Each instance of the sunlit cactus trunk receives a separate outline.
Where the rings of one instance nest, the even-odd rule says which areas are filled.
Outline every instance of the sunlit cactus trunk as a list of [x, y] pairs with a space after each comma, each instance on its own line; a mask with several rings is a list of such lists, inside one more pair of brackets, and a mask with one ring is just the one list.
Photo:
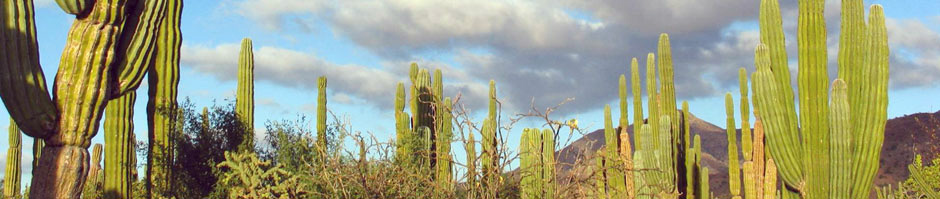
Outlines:
[[3, 189], [3, 198], [8, 198], [13, 199], [22, 197], [20, 196], [21, 162], [22, 140], [19, 129], [11, 117], [9, 128], [9, 148], [7, 154], [7, 159], [3, 181], [4, 182]]
[[520, 143], [520, 169], [521, 173], [520, 196], [525, 199], [548, 199], [555, 198], [557, 183], [554, 178], [555, 174], [555, 161], [554, 154], [555, 144], [553, 131], [549, 129], [541, 130], [528, 128], [523, 130], [522, 139]]
[[326, 76], [322, 76], [317, 79], [318, 96], [317, 99], [317, 121], [316, 125], [317, 135], [317, 152], [319, 156], [319, 162], [325, 162], [327, 155], [327, 148], [328, 144], [327, 139], [327, 127], [326, 123], [327, 117], [327, 95], [326, 91], [327, 85], [327, 80]]
[[183, 4], [182, 0], [167, 0], [166, 5], [167, 9], [166, 18], [162, 22], [157, 32], [155, 45], [156, 49], [153, 65], [148, 72], [148, 105], [147, 103], [149, 141], [146, 188], [149, 198], [169, 198], [172, 191], [171, 183], [172, 170], [170, 166], [173, 159], [173, 134], [177, 132], [176, 125], [179, 118], [177, 100], [180, 77], [180, 49], [183, 38], [179, 29]]
[[776, 0], [762, 0], [760, 16], [761, 44], [756, 51], [755, 62], [758, 70], [754, 75], [754, 102], [766, 129], [768, 151], [777, 164], [786, 189], [783, 193], [783, 198], [866, 198], [871, 190], [872, 180], [878, 169], [878, 163], [883, 142], [886, 118], [889, 53], [883, 10], [878, 4], [871, 7], [867, 26], [864, 20], [864, 3], [860, 0], [845, 0], [842, 4], [842, 30], [840, 38], [838, 79], [832, 82], [832, 95], [830, 95], [830, 81], [828, 76], [826, 34], [822, 0], [803, 0], [799, 1], [798, 38], [798, 75], [799, 117], [797, 117], [790, 82], [786, 51], [779, 5]]
[[104, 176], [104, 188], [102, 198], [109, 199], [133, 198], [133, 184], [134, 180], [133, 171], [137, 168], [134, 163], [136, 158], [133, 117], [134, 113], [134, 106], [136, 99], [136, 93], [130, 92], [123, 96], [110, 101], [106, 110], [106, 115], [104, 125], [105, 141]]
[[[61, 56], [51, 99], [40, 66], [33, 12], [33, 2], [29, 0], [11, 0], [2, 2], [5, 9], [0, 10], [2, 33], [6, 45], [0, 49], [0, 86], [0, 96], [13, 117], [23, 129], [25, 134], [42, 140], [45, 144], [40, 157], [33, 172], [33, 180], [30, 187], [31, 198], [78, 198], [82, 192], [88, 170], [88, 148], [92, 137], [97, 133], [99, 123], [108, 100], [136, 90], [144, 73], [148, 70], [149, 57], [153, 52], [154, 28], [145, 28], [159, 26], [167, 12], [161, 1], [148, 1], [144, 3], [132, 3], [122, 0], [85, 1], [79, 4], [58, 4], [68, 13], [77, 15], [68, 36], [68, 40]], [[178, 23], [164, 27], [178, 28]]]
[[254, 99], [254, 63], [253, 44], [251, 39], [246, 38], [242, 40], [238, 63], [238, 78], [236, 96], [236, 113], [247, 131], [242, 143], [239, 146], [239, 151], [253, 150], [254, 145], [253, 141], [254, 129], [254, 112], [255, 108]]
[[725, 96], [726, 114], [727, 116], [726, 120], [727, 144], [728, 165], [729, 187], [732, 198], [741, 198], [741, 179], [739, 159], [738, 153], [735, 122], [734, 115], [734, 105], [732, 97], [728, 92]]

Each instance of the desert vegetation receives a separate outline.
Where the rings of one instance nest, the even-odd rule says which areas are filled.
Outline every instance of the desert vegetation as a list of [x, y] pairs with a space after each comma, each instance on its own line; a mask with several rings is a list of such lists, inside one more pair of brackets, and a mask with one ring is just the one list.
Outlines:
[[[710, 168], [703, 163], [702, 137], [690, 131], [690, 108], [687, 102], [678, 103], [674, 81], [674, 68], [669, 34], [660, 35], [657, 49], [646, 56], [644, 72], [637, 57], [630, 60], [628, 89], [626, 72], [619, 78], [619, 118], [615, 119], [610, 106], [604, 106], [604, 146], [592, 155], [578, 157], [571, 163], [558, 162], [558, 149], [571, 142], [559, 140], [560, 135], [586, 135], [576, 119], [555, 117], [551, 113], [559, 107], [532, 107], [527, 113], [503, 114], [496, 81], [490, 81], [485, 118], [477, 122], [458, 96], [444, 96], [443, 71], [409, 65], [409, 81], [394, 85], [395, 139], [382, 141], [369, 132], [356, 131], [343, 114], [330, 111], [327, 100], [328, 76], [317, 77], [316, 118], [301, 116], [291, 120], [266, 121], [263, 137], [255, 138], [254, 119], [255, 105], [253, 40], [242, 40], [238, 62], [236, 98], [199, 109], [188, 100], [179, 101], [180, 61], [182, 0], [141, 0], [56, 1], [63, 11], [76, 16], [50, 93], [40, 66], [32, 0], [4, 0], [0, 9], [2, 45], [0, 49], [0, 95], [12, 118], [2, 198], [467, 198], [716, 198], [709, 181]], [[726, 94], [729, 190], [730, 198], [936, 198], [940, 197], [940, 158], [923, 160], [919, 155], [909, 167], [910, 178], [895, 186], [874, 187], [884, 138], [888, 99], [889, 46], [883, 8], [873, 4], [866, 15], [863, 0], [842, 0], [837, 79], [829, 81], [823, 0], [799, 0], [796, 89], [793, 85], [778, 0], [760, 1], [760, 45], [754, 47], [756, 71], [739, 70], [740, 104], [736, 107], [731, 93]], [[148, 81], [147, 138], [135, 138], [133, 119], [137, 89], [146, 76]], [[34, 139], [32, 179], [27, 189], [20, 190], [23, 134]], [[523, 120], [538, 120], [543, 125], [523, 128], [520, 143], [510, 145], [508, 135]], [[105, 143], [92, 146], [91, 140], [102, 128]], [[453, 142], [463, 147], [466, 157], [455, 157]], [[569, 175], [560, 175], [563, 166]]]

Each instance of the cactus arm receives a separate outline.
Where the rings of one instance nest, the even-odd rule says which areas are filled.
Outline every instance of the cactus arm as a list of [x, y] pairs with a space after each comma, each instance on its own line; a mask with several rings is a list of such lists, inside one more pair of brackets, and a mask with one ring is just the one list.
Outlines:
[[520, 143], [519, 149], [521, 178], [520, 183], [520, 190], [521, 188], [520, 197], [523, 199], [528, 199], [537, 198], [534, 193], [535, 189], [533, 185], [533, 181], [536, 176], [533, 172], [534, 164], [533, 166], [532, 145], [532, 134], [527, 127], [523, 132]]
[[694, 172], [695, 165], [694, 157], [696, 156], [694, 150], [693, 152], [691, 146], [690, 129], [690, 125], [689, 121], [691, 116], [690, 111], [689, 105], [687, 101], [683, 101], [682, 106], [682, 128], [684, 140], [682, 147], [684, 151], [688, 151], [685, 154], [684, 160], [686, 175], [686, 187], [685, 198], [692, 198], [695, 192], [695, 188], [694, 187], [695, 183]]
[[[767, 176], [763, 174], [766, 168], [765, 158], [764, 139], [764, 134], [763, 125], [760, 119], [755, 121], [754, 128], [752, 159], [754, 163], [755, 171], [758, 175], [755, 177], [757, 178], [756, 182], [760, 184], [765, 182]], [[766, 191], [763, 186], [756, 186], [756, 195], [759, 197], [764, 195]]]
[[867, 34], [865, 20], [865, 12], [863, 0], [842, 0], [841, 7], [840, 32], [838, 58], [838, 78], [843, 79], [852, 89], [848, 89], [850, 97], [850, 104], [856, 103], [861, 98], [853, 98], [862, 95], [857, 95], [855, 88], [860, 88], [861, 84], [852, 83], [861, 80], [859, 77], [865, 56], [866, 56], [865, 39]]
[[[128, 17], [124, 32], [117, 48], [118, 52], [122, 52], [125, 55], [117, 57], [113, 64], [112, 69], [117, 76], [115, 79], [116, 84], [111, 95], [112, 98], [118, 98], [128, 92], [134, 92], [140, 84], [144, 76], [149, 70], [156, 57], [157, 51], [157, 37], [161, 31], [165, 31], [166, 27], [179, 27], [180, 21], [179, 13], [170, 13], [171, 19], [166, 19], [168, 4], [166, 0], [147, 0], [136, 4]], [[176, 45], [174, 49], [178, 49], [181, 39], [180, 34], [177, 28], [171, 37], [167, 37], [167, 40]], [[181, 10], [180, 3], [174, 3], [174, 11]], [[160, 22], [164, 23], [162, 28]]]
[[[641, 84], [639, 75], [638, 62], [636, 58], [632, 58], [631, 63], [631, 82], [633, 101], [634, 112], [633, 119], [633, 130], [634, 134], [638, 133], [643, 123], [644, 116], [643, 115], [641, 87], [640, 86]], [[642, 142], [639, 138], [635, 136], [634, 140], [638, 143]]]
[[179, 26], [183, 3], [181, 0], [168, 0], [166, 6], [166, 15], [157, 32], [155, 44], [156, 50], [151, 66], [148, 71], [148, 102], [147, 106], [149, 142], [147, 186], [148, 194], [152, 197], [166, 197], [171, 190], [170, 185], [171, 171], [169, 167], [169, 162], [172, 158], [172, 148], [171, 133], [175, 132], [175, 128], [177, 124], [177, 101], [180, 73], [180, 56], [181, 34]]
[[134, 126], [133, 122], [134, 106], [136, 99], [136, 92], [129, 92], [123, 96], [110, 101], [106, 110], [106, 115], [104, 123], [105, 144], [104, 173], [104, 189], [102, 197], [108, 199], [129, 198], [133, 198], [133, 183], [135, 179], [133, 171], [137, 167], [135, 162], [136, 156], [135, 149], [136, 141], [133, 134]]
[[606, 166], [605, 166], [607, 177], [607, 183], [609, 187], [610, 196], [614, 198], [621, 198], [625, 197], [626, 187], [625, 188], [624, 176], [619, 166], [622, 164], [617, 157], [619, 156], [618, 148], [620, 147], [618, 141], [619, 137], [613, 125], [612, 119], [611, 110], [609, 105], [605, 105], [604, 112], [605, 120], [604, 124], [605, 146], [605, 154], [604, 154]]
[[773, 159], [769, 159], [766, 163], [765, 173], [764, 177], [765, 177], [763, 186], [764, 192], [764, 199], [776, 199], [777, 187], [777, 176], [778, 172], [777, 167]]
[[741, 95], [739, 99], [740, 99], [741, 133], [742, 152], [745, 161], [752, 161], [752, 139], [750, 123], [750, 106], [748, 101], [747, 72], [743, 67], [739, 69], [739, 79], [740, 91]]
[[[659, 118], [657, 102], [658, 102], [657, 97], [656, 99], [658, 88], [656, 73], [655, 55], [652, 53], [648, 53], [646, 67], [646, 71], [647, 103], [648, 107], [647, 108], [649, 113], [648, 117], [647, 124], [651, 125], [651, 130], [653, 137], [650, 142], [654, 143], [658, 143], [657, 140], [659, 122], [658, 118]], [[656, 148], [658, 144], [654, 144]], [[644, 140], [645, 143], [648, 140]]]
[[39, 50], [36, 35], [33, 2], [29, 0], [8, 0], [2, 2], [0, 12], [0, 24], [3, 28], [0, 33], [0, 95], [8, 112], [18, 123], [23, 132], [29, 136], [42, 138], [47, 137], [56, 131], [57, 109], [47, 89], [44, 75], [39, 62]]
[[629, 122], [628, 118], [629, 110], [627, 98], [628, 93], [626, 85], [626, 78], [624, 74], [619, 77], [619, 95], [620, 99], [619, 103], [620, 107], [620, 113], [619, 128], [626, 128], [629, 126]]
[[836, 79], [832, 84], [832, 97], [830, 103], [830, 111], [831, 139], [829, 140], [831, 149], [830, 161], [831, 171], [830, 175], [831, 189], [829, 195], [830, 198], [848, 198], [851, 191], [851, 176], [850, 176], [852, 161], [852, 144], [849, 105], [846, 84], [842, 79]]
[[327, 78], [324, 76], [320, 76], [317, 81], [318, 94], [317, 101], [317, 139], [318, 152], [320, 155], [320, 160], [325, 161], [327, 146], [327, 128], [326, 124], [327, 114], [327, 95], [326, 91], [327, 83]]
[[[757, 178], [758, 175], [762, 175], [762, 173], [760, 174], [755, 173], [754, 162], [750, 161], [745, 161], [742, 165], [743, 180], [744, 194], [744, 198], [749, 199], [754, 199], [758, 198], [756, 192], [756, 187], [763, 185], [758, 185]], [[736, 196], [736, 198], [741, 198], [741, 196]], [[742, 139], [742, 142], [746, 142], [746, 141]]]
[[69, 14], [76, 15], [80, 15], [88, 11], [95, 2], [94, 0], [56, 0], [56, 2], [63, 11]]
[[799, 116], [801, 136], [803, 141], [803, 154], [804, 160], [814, 160], [812, 161], [804, 161], [805, 183], [802, 191], [806, 198], [828, 198], [829, 172], [829, 115], [828, 98], [829, 84], [827, 70], [827, 52], [825, 26], [823, 11], [824, 7], [824, 0], [799, 0], [798, 36], [799, 59], [798, 84], [800, 101], [799, 106]]
[[21, 164], [21, 156], [22, 148], [21, 144], [22, 140], [20, 131], [13, 119], [10, 119], [9, 134], [9, 148], [7, 154], [7, 160], [5, 170], [5, 174], [3, 177], [3, 198], [19, 198], [20, 194]]
[[[543, 129], [541, 133], [541, 145], [542, 149], [541, 154], [541, 162], [543, 171], [542, 176], [542, 182], [543, 193], [542, 198], [547, 199], [553, 199], [555, 195], [556, 188], [557, 186], [555, 178], [555, 159], [554, 155], [555, 151], [555, 146], [554, 133], [549, 129]], [[537, 129], [532, 129], [537, 132]]]
[[866, 197], [871, 189], [872, 181], [878, 170], [881, 150], [884, 139], [884, 130], [887, 117], [886, 113], [888, 101], [887, 89], [888, 84], [889, 52], [887, 33], [883, 8], [879, 5], [874, 5], [870, 7], [869, 22], [868, 63], [862, 71], [869, 77], [860, 77], [869, 81], [860, 93], [867, 96], [863, 97], [867, 103], [858, 107], [850, 107], [853, 111], [857, 109], [862, 111], [857, 120], [861, 120], [855, 130], [856, 145], [855, 166], [852, 176], [854, 176], [853, 197]]
[[729, 184], [730, 192], [732, 197], [740, 197], [741, 189], [741, 184], [740, 167], [738, 155], [736, 132], [734, 113], [734, 106], [731, 92], [725, 94], [726, 113], [727, 115], [726, 121], [727, 143], [728, 162]]
[[633, 153], [630, 138], [626, 128], [621, 128], [620, 130], [619, 137], [621, 145], [620, 146], [620, 158], [623, 164], [623, 171], [625, 178], [625, 189], [626, 187], [625, 196], [628, 198], [635, 198], [636, 196], [634, 166], [633, 157]]
[[796, 131], [795, 117], [787, 117], [789, 110], [793, 109], [792, 106], [787, 106], [785, 102], [778, 100], [790, 90], [781, 90], [778, 86], [771, 70], [769, 49], [763, 44], [757, 47], [755, 58], [755, 64], [758, 69], [754, 76], [755, 95], [756, 109], [759, 111], [760, 117], [763, 122], [767, 143], [771, 157], [779, 162], [778, 167], [781, 176], [786, 185], [796, 188], [802, 179], [802, 150], [798, 135]]

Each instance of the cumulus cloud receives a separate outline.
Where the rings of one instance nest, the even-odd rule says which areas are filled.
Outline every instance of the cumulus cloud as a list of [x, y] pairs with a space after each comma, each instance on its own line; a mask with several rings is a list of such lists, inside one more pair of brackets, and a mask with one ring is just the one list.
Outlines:
[[915, 87], [924, 87], [937, 86], [940, 81], [940, 33], [928, 27], [923, 21], [912, 19], [904, 20], [890, 20], [886, 21], [889, 34], [889, 44], [892, 49], [890, 78], [892, 86], [896, 88]]
[[[453, 54], [457, 66], [431, 62], [446, 68], [445, 74], [450, 76], [448, 91], [454, 89], [473, 98], [485, 99], [486, 80], [496, 79], [500, 95], [508, 107], [527, 107], [534, 97], [537, 106], [546, 107], [570, 97], [578, 97], [563, 110], [592, 110], [615, 98], [617, 77], [627, 73], [631, 56], [640, 58], [641, 72], [645, 63], [645, 54], [655, 51], [659, 33], [664, 32], [671, 34], [678, 97], [685, 99], [713, 96], [737, 85], [737, 69], [744, 66], [753, 72], [753, 50], [759, 40], [756, 30], [735, 30], [728, 27], [738, 22], [752, 23], [757, 19], [759, 1], [745, 0], [721, 0], [710, 2], [675, 0], [653, 1], [635, 0], [613, 1], [599, 0], [577, 1], [573, 0], [555, 1], [532, 0], [510, 1], [488, 0], [464, 1], [418, 1], [398, 0], [380, 1], [358, 0], [336, 1], [298, 0], [245, 0], [238, 3], [242, 14], [274, 30], [297, 21], [297, 17], [315, 18], [302, 20], [324, 22], [334, 33], [351, 41], [385, 60], [387, 66], [380, 68], [361, 67], [388, 74], [392, 80], [403, 77], [408, 62], [418, 60], [421, 55], [428, 52]], [[792, 63], [796, 60], [795, 31], [797, 14], [795, 2], [782, 1], [782, 10]], [[826, 15], [830, 38], [838, 38], [839, 1], [828, 1]], [[910, 60], [903, 56], [895, 58], [895, 65], [903, 65], [907, 61], [911, 67], [895, 66], [897, 70], [921, 70], [937, 60]], [[831, 65], [835, 66], [838, 39], [829, 39]], [[370, 89], [360, 89], [351, 95], [370, 100]], [[912, 85], [896, 79], [900, 73], [892, 72], [893, 85]], [[384, 89], [377, 96], [387, 95], [391, 91]], [[304, 70], [291, 67], [294, 75]], [[320, 65], [331, 65], [321, 60], [314, 60]], [[374, 97], [384, 104], [387, 99]], [[920, 48], [916, 52], [933, 52]], [[571, 12], [586, 13], [582, 17]], [[924, 77], [928, 82], [937, 81]]]

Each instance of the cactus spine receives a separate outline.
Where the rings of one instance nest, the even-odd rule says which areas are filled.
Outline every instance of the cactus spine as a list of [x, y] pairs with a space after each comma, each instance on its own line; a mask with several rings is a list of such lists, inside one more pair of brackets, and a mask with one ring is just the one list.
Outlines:
[[20, 197], [20, 189], [21, 167], [20, 169], [22, 145], [21, 144], [22, 140], [19, 129], [13, 119], [11, 117], [9, 128], [9, 148], [7, 154], [7, 160], [5, 170], [3, 192], [3, 198], [9, 198], [11, 199]]
[[136, 100], [136, 93], [130, 92], [116, 99], [111, 100], [106, 109], [106, 115], [104, 125], [105, 137], [104, 180], [103, 193], [102, 197], [108, 199], [133, 198], [133, 182], [136, 180], [133, 172], [136, 170], [136, 155], [135, 148], [136, 142], [133, 131], [134, 127], [133, 120], [134, 108], [134, 104]]
[[[800, 117], [796, 116], [794, 109], [779, 9], [777, 0], [762, 0], [760, 19], [762, 45], [757, 48], [755, 62], [759, 69], [754, 76], [756, 109], [761, 111], [761, 118], [766, 126], [768, 146], [771, 156], [777, 161], [779, 170], [787, 189], [783, 194], [785, 198], [792, 198], [799, 194], [807, 198], [864, 198], [870, 193], [872, 178], [876, 174], [883, 138], [884, 124], [886, 120], [887, 91], [888, 50], [883, 11], [880, 5], [871, 6], [867, 28], [862, 20], [864, 11], [862, 0], [848, 0], [843, 3], [843, 31], [840, 40], [839, 67], [839, 78], [832, 85], [844, 84], [847, 89], [848, 109], [831, 105], [829, 95], [829, 85], [826, 62], [826, 36], [823, 18], [823, 0], [800, 0], [799, 7], [798, 33], [799, 59], [798, 83], [800, 100]], [[848, 144], [837, 141], [831, 142], [830, 137], [843, 137], [846, 133], [852, 138]], [[839, 104], [834, 92], [832, 103]], [[846, 116], [831, 115], [849, 112]], [[841, 120], [849, 120], [848, 125]]]
[[254, 65], [253, 44], [252, 40], [248, 38], [244, 38], [241, 43], [241, 46], [238, 63], [238, 75], [236, 103], [236, 113], [238, 116], [247, 132], [243, 141], [239, 147], [239, 151], [251, 150], [254, 146], [253, 141], [254, 112], [255, 108], [254, 101]]
[[319, 156], [321, 162], [325, 162], [327, 156], [326, 153], [328, 143], [327, 142], [326, 132], [327, 130], [326, 122], [327, 116], [327, 110], [326, 106], [327, 102], [327, 93], [326, 95], [327, 80], [326, 76], [320, 76], [317, 81], [318, 92], [317, 105], [317, 122], [316, 126], [317, 130], [317, 148], [320, 158]]
[[[52, 97], [49, 96], [44, 76], [39, 65], [39, 55], [36, 37], [33, 3], [27, 0], [3, 1], [4, 9], [0, 13], [0, 26], [7, 27], [0, 32], [7, 45], [0, 49], [0, 62], [4, 63], [0, 68], [0, 84], [6, 85], [0, 89], [0, 96], [13, 117], [21, 127], [26, 135], [42, 139], [48, 144], [42, 149], [47, 153], [36, 163], [30, 192], [32, 198], [79, 198], [87, 172], [88, 150], [90, 139], [95, 135], [107, 101], [137, 89], [144, 72], [148, 70], [155, 43], [155, 27], [159, 25], [167, 13], [164, 1], [151, 1], [135, 4], [127, 3], [122, 0], [86, 2], [78, 4], [59, 4], [68, 13], [82, 15], [73, 22], [60, 62]], [[166, 29], [178, 28], [178, 23], [174, 25], [164, 25]]]

